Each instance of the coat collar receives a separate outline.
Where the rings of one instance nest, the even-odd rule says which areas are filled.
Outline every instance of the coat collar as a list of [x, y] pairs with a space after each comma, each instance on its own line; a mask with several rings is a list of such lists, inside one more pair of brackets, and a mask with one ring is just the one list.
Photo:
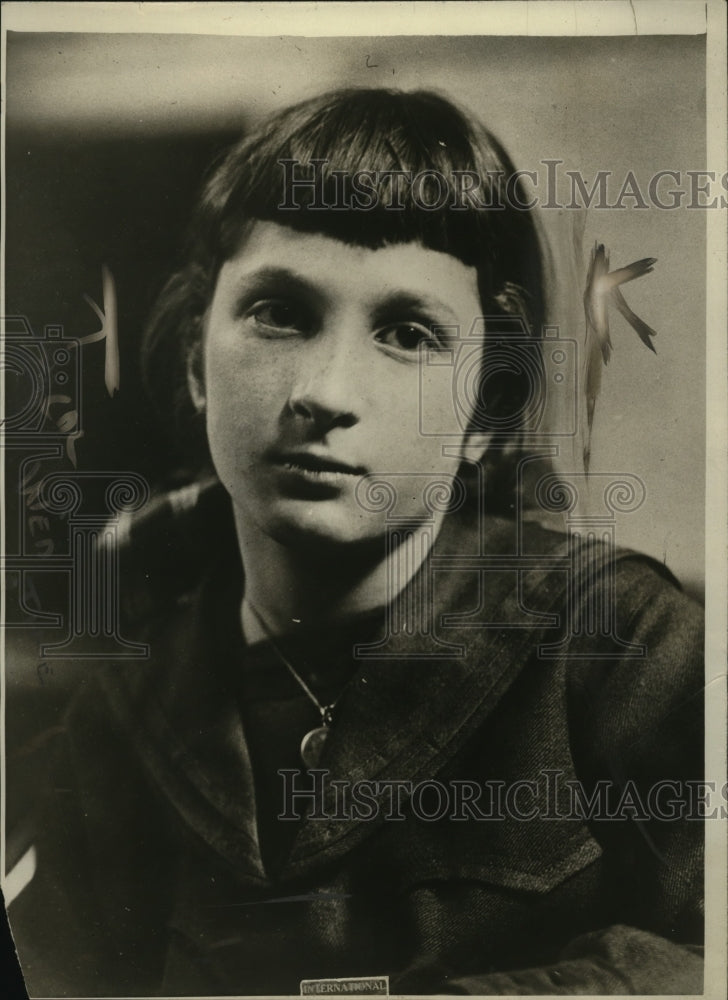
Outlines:
[[[523, 555], [524, 539], [512, 522], [461, 514], [448, 516], [431, 552], [412, 581], [392, 603], [379, 646], [358, 649], [362, 661], [341, 702], [321, 766], [328, 771], [327, 781], [418, 781], [436, 776], [484, 721], [523, 668], [565, 591], [565, 576], [557, 571], [567, 546], [563, 535], [536, 530], [528, 540], [529, 554], [538, 555], [537, 566], [526, 571], [510, 567]], [[182, 596], [177, 612], [169, 616], [152, 644], [152, 662], [135, 668], [106, 669], [103, 684], [118, 718], [122, 721], [144, 767], [176, 811], [211, 849], [228, 860], [243, 877], [254, 883], [267, 882], [257, 844], [253, 774], [227, 662], [211, 663], [203, 590]], [[295, 878], [343, 854], [372, 832], [377, 822], [308, 818], [302, 822], [281, 878]], [[323, 811], [332, 818], [336, 811], [332, 788], [327, 785]], [[523, 612], [537, 606], [540, 613]]]

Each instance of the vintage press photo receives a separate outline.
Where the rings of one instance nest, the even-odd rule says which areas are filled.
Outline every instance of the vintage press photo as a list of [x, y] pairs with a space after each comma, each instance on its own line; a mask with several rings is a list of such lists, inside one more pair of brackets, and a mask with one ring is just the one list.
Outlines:
[[4, 4], [3, 530], [3, 898], [29, 997], [223, 997], [321, 995], [726, 995], [725, 773], [725, 212], [725, 8], [718, 3], [362, 4]]

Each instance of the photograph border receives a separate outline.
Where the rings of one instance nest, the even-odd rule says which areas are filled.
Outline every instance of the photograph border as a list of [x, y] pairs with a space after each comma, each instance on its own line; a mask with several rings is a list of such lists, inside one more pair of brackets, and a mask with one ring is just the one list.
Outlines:
[[[597, 0], [474, 3], [218, 3], [30, 3], [9, 1], [3, 4], [3, 93], [8, 94], [5, 85], [7, 32], [12, 31], [45, 32], [117, 32], [311, 36], [370, 35], [374, 24], [378, 35], [513, 35], [584, 36], [641, 34], [690, 35], [706, 32], [706, 170], [726, 172], [726, 5], [720, 0]], [[707, 284], [706, 421], [705, 601], [706, 613], [706, 779], [721, 789], [726, 782], [726, 645], [728, 594], [726, 575], [728, 544], [727, 466], [728, 460], [728, 368], [726, 364], [726, 323], [728, 315], [726, 211], [706, 211]], [[704, 997], [724, 997], [728, 966], [728, 924], [726, 909], [728, 828], [726, 822], [707, 821], [706, 828], [706, 971]], [[3, 791], [0, 806], [0, 867], [5, 872], [5, 774], [7, 751], [5, 744], [5, 642], [3, 636], [0, 665], [0, 761]], [[5, 316], [5, 222], [3, 218], [1, 258], [0, 315]], [[4, 512], [5, 471], [3, 463], [0, 483]], [[5, 618], [5, 590], [0, 603], [0, 622]], [[3, 114], [2, 157], [5, 162], [5, 118]]]

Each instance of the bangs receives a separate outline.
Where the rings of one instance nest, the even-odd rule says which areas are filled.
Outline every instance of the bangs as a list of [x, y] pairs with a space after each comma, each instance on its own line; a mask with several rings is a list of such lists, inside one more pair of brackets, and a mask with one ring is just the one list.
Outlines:
[[515, 234], [504, 231], [503, 214], [509, 215], [509, 230], [513, 228], [513, 213], [503, 213], [502, 188], [514, 170], [490, 134], [467, 120], [449, 101], [429, 92], [405, 93], [387, 90], [354, 90], [325, 96], [284, 110], [267, 123], [265, 130], [248, 137], [231, 151], [208, 187], [205, 201], [213, 216], [224, 221], [218, 233], [218, 252], [224, 260], [233, 254], [250, 220], [273, 221], [302, 232], [320, 233], [345, 242], [374, 249], [393, 243], [418, 242], [426, 248], [448, 253], [469, 266], [487, 269]]

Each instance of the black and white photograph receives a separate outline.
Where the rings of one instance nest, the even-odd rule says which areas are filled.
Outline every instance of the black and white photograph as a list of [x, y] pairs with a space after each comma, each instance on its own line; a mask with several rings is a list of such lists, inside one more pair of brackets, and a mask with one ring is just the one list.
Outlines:
[[716, 0], [547, 0], [519, 3], [3, 3], [2, 578], [2, 880], [9, 999], [368, 996], [726, 996], [726, 592], [726, 208], [726, 6]]

